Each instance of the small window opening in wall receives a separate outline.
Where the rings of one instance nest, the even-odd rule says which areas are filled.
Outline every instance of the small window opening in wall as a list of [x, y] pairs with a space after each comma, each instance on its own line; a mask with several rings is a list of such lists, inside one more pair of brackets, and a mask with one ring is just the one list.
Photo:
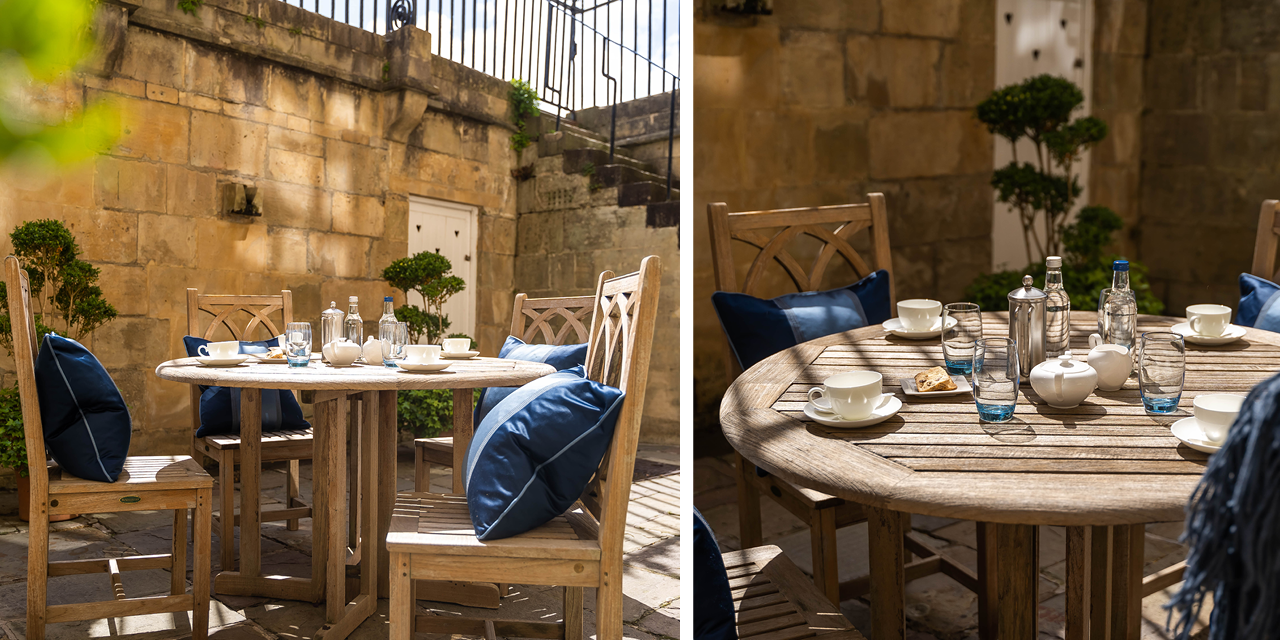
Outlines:
[[1013, 15], [1012, 13], [1006, 13], [1004, 17], [1005, 17], [1006, 24], [1010, 24], [1012, 23]]

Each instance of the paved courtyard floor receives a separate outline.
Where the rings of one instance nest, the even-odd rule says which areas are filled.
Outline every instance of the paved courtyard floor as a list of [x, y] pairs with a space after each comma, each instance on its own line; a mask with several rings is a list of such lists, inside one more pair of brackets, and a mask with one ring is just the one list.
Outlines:
[[[937, 573], [908, 583], [906, 591], [907, 640], [977, 640], [977, 597], [949, 577]], [[725, 550], [739, 550], [737, 497], [730, 456], [696, 459], [692, 474], [695, 494], [694, 503], [707, 520]], [[1063, 527], [1040, 527], [1039, 639], [1064, 638], [1065, 602], [1065, 531]], [[809, 528], [772, 500], [761, 499], [764, 541], [782, 548], [798, 566], [811, 574], [812, 564]], [[911, 528], [927, 536], [930, 543], [977, 570], [976, 529], [975, 522], [914, 515]], [[1150, 574], [1185, 559], [1186, 549], [1177, 542], [1182, 532], [1182, 522], [1150, 524], [1146, 527], [1145, 574]], [[868, 574], [867, 526], [863, 523], [839, 529], [837, 551], [841, 581]], [[1181, 584], [1149, 596], [1143, 600], [1143, 640], [1172, 638], [1165, 626], [1167, 613], [1162, 607]], [[841, 610], [861, 632], [869, 633], [870, 614], [866, 598], [841, 602]], [[1207, 637], [1205, 630], [1211, 608], [1207, 605], [1192, 637]]]
[[[679, 637], [679, 447], [641, 445], [631, 497], [624, 548], [624, 636], [638, 640]], [[88, 514], [52, 526], [50, 554], [52, 560], [168, 553], [171, 539], [172, 512], [136, 512], [115, 514]], [[213, 595], [210, 615], [211, 637], [220, 640], [300, 640], [312, 637], [324, 622], [324, 604]], [[0, 615], [0, 639], [25, 640], [25, 615], [27, 524], [18, 520], [15, 492], [0, 492]], [[46, 635], [52, 640], [113, 637], [135, 640], [167, 640], [191, 637], [188, 614], [163, 614], [50, 625]], [[310, 519], [303, 519], [299, 531], [287, 531], [283, 522], [263, 524], [262, 546], [264, 572], [301, 576], [310, 575]], [[513, 584], [496, 617], [519, 620], [562, 620], [562, 588]], [[111, 585], [106, 575], [52, 577], [49, 586], [49, 602], [59, 604], [112, 599]], [[124, 591], [131, 597], [168, 593], [170, 578], [166, 569], [123, 573]], [[350, 636], [354, 640], [387, 638], [387, 600], [382, 599], [375, 614]], [[283, 467], [266, 467], [263, 476], [263, 502], [266, 509], [284, 501]], [[420, 610], [444, 616], [469, 615], [494, 617], [494, 611], [419, 601]], [[412, 452], [402, 446], [397, 471], [398, 488], [413, 489]], [[586, 589], [586, 635], [595, 635], [594, 589]], [[443, 491], [447, 485], [446, 469], [434, 469], [432, 477], [433, 489]], [[310, 496], [310, 464], [302, 464], [302, 496]], [[215, 573], [221, 542], [215, 534], [212, 542]], [[422, 638], [445, 638], [423, 634]]]

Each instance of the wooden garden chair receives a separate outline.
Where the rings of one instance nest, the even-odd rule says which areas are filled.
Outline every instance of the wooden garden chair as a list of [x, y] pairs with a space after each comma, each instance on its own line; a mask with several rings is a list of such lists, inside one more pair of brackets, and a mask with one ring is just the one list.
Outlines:
[[1280, 222], [1277, 218], [1277, 213], [1280, 209], [1280, 200], [1271, 200], [1263, 201], [1260, 212], [1251, 274], [1276, 282], [1277, 268], [1276, 262], [1277, 248], [1280, 243]]
[[742, 640], [790, 640], [798, 638], [817, 638], [821, 640], [865, 640], [840, 611], [777, 546], [762, 546], [722, 554], [730, 586], [736, 618], [738, 637]]
[[[599, 640], [619, 640], [622, 636], [622, 545], [645, 393], [660, 284], [660, 260], [654, 255], [644, 259], [638, 272], [615, 278], [610, 271], [600, 274], [593, 310], [586, 372], [590, 379], [620, 388], [626, 393], [608, 452], [578, 502], [569, 511], [545, 525], [521, 535], [485, 543], [474, 537], [465, 496], [424, 493], [398, 493], [387, 543], [390, 554], [390, 639], [408, 640], [415, 632], [564, 638], [572, 640], [583, 638], [583, 587], [597, 587], [597, 631]], [[507, 622], [415, 615], [411, 586], [415, 579], [504, 582], [565, 586], [565, 612], [563, 622]]]
[[[28, 539], [27, 618], [26, 636], [31, 640], [43, 640], [47, 624], [160, 613], [192, 612], [192, 638], [199, 640], [207, 638], [210, 590], [212, 479], [192, 458], [185, 456], [131, 456], [125, 459], [123, 471], [115, 483], [80, 480], [56, 466], [48, 466], [34, 368], [38, 350], [27, 275], [13, 255], [5, 259], [8, 300], [30, 478], [30, 521]], [[108, 512], [174, 510], [172, 552], [168, 554], [58, 561], [49, 561], [49, 515]], [[103, 602], [47, 605], [48, 577], [107, 572], [117, 599]], [[135, 598], [125, 598], [121, 571], [167, 569], [171, 571], [170, 595]], [[186, 590], [187, 511], [194, 510], [192, 592]]]
[[[516, 294], [510, 334], [530, 344], [537, 342], [550, 345], [580, 344], [586, 342], [589, 336], [589, 319], [595, 300], [594, 296], [561, 297], [557, 298], [530, 298], [524, 293]], [[433, 465], [453, 467], [453, 437], [446, 437], [420, 438], [415, 440], [415, 491], [424, 492], [430, 491], [430, 470]]]
[[[213, 340], [220, 328], [225, 328], [234, 340], [268, 339], [282, 334], [285, 326], [293, 321], [291, 290], [282, 290], [280, 295], [223, 295], [199, 294], [196, 288], [187, 288], [188, 335]], [[202, 455], [218, 462], [221, 504], [218, 520], [218, 529], [221, 541], [220, 570], [234, 571], [235, 559], [234, 531], [238, 518], [235, 514], [235, 469], [239, 461], [241, 440], [237, 433], [200, 437], [194, 435], [200, 424], [200, 387], [191, 384], [192, 439], [193, 456], [200, 461]], [[260, 522], [286, 521], [287, 530], [298, 531], [298, 519], [312, 517], [311, 507], [300, 499], [300, 460], [311, 458], [313, 447], [313, 429], [270, 432], [262, 435], [262, 462], [287, 461], [286, 508], [262, 511]], [[201, 328], [202, 315], [213, 316], [207, 328]], [[242, 326], [235, 321], [245, 315], [249, 317], [248, 323]], [[270, 317], [278, 312], [282, 321], [278, 326]]]

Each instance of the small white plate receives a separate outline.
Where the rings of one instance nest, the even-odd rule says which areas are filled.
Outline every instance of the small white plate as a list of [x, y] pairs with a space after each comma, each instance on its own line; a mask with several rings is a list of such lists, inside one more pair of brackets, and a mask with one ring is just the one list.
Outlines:
[[1208, 440], [1202, 428], [1198, 423], [1197, 419], [1193, 416], [1179, 420], [1170, 426], [1172, 434], [1182, 442], [1193, 449], [1210, 454], [1217, 452], [1222, 446]]
[[459, 360], [464, 359], [470, 359], [479, 355], [479, 351], [468, 351], [462, 352], [451, 353], [441, 352], [440, 357], [446, 359], [455, 359]]
[[445, 362], [427, 363], [413, 363], [402, 360], [397, 363], [399, 367], [407, 372], [432, 372], [444, 370], [452, 364]]
[[1170, 330], [1183, 335], [1185, 340], [1194, 344], [1209, 346], [1216, 346], [1231, 343], [1243, 337], [1246, 333], [1245, 328], [1234, 324], [1228, 325], [1222, 336], [1211, 337], [1198, 334], [1191, 330], [1189, 323], [1176, 323]]
[[[940, 316], [931, 329], [922, 331], [906, 329], [899, 318], [892, 318], [882, 323], [882, 328], [898, 337], [909, 339], [924, 339], [938, 337], [942, 330], [942, 319]], [[959, 321], [955, 318], [947, 318], [947, 327], [953, 327]]]
[[250, 359], [249, 355], [242, 354], [226, 358], [220, 358], [205, 356], [197, 356], [196, 358], [202, 365], [212, 367], [228, 367], [240, 365]]
[[918, 391], [915, 378], [904, 378], [899, 380], [904, 393], [908, 395], [927, 397], [959, 395], [965, 393], [970, 393], [972, 389], [966, 378], [962, 375], [951, 375], [951, 379], [956, 386], [955, 390], [923, 392]]
[[[274, 359], [269, 359], [256, 356], [258, 363], [265, 364], [288, 364], [288, 358]], [[317, 361], [322, 359], [322, 355], [318, 353], [312, 353], [310, 357], [310, 361]]]
[[838, 416], [819, 409], [809, 401], [805, 404], [803, 411], [806, 416], [822, 425], [839, 428], [859, 428], [873, 425], [883, 421], [895, 415], [902, 408], [902, 401], [895, 396], [890, 395], [888, 401], [874, 412], [867, 418], [855, 421], [848, 421]]

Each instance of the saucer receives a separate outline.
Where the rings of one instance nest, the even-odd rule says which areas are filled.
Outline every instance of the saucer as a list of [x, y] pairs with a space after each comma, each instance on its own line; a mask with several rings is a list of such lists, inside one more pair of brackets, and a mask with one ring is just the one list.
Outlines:
[[835, 415], [819, 409], [810, 402], [806, 402], [803, 411], [806, 416], [818, 423], [829, 427], [844, 428], [859, 428], [873, 425], [883, 421], [895, 415], [902, 407], [902, 401], [892, 394], [885, 405], [879, 408], [868, 417], [862, 420], [848, 421]]
[[432, 372], [444, 370], [452, 364], [445, 362], [423, 363], [415, 363], [402, 360], [397, 362], [398, 366], [402, 369], [408, 372]]
[[214, 367], [228, 367], [240, 365], [250, 359], [251, 355], [241, 354], [226, 358], [219, 358], [207, 356], [196, 356], [195, 359], [205, 366]]
[[452, 353], [441, 352], [440, 357], [446, 359], [470, 359], [479, 355], [479, 351], [467, 351]]
[[[898, 337], [909, 339], [924, 339], [938, 337], [942, 330], [942, 320], [940, 316], [939, 318], [930, 329], [921, 331], [907, 329], [903, 324], [899, 318], [892, 318], [882, 323], [882, 328]], [[959, 321], [955, 318], [947, 318], [947, 326], [952, 327]]]
[[904, 393], [908, 395], [925, 397], [958, 395], [965, 393], [969, 393], [973, 390], [964, 375], [951, 375], [951, 379], [956, 386], [955, 390], [923, 392], [917, 390], [916, 382], [914, 378], [904, 378], [899, 380]]
[[1171, 427], [1171, 433], [1183, 443], [1195, 450], [1211, 454], [1219, 450], [1221, 445], [1215, 444], [1208, 440], [1195, 417], [1189, 417], [1176, 421]]
[[1222, 336], [1211, 337], [1194, 333], [1187, 322], [1172, 325], [1171, 331], [1181, 334], [1187, 342], [1208, 346], [1213, 346], [1227, 344], [1243, 337], [1246, 333], [1246, 328], [1232, 324], [1228, 325]]

